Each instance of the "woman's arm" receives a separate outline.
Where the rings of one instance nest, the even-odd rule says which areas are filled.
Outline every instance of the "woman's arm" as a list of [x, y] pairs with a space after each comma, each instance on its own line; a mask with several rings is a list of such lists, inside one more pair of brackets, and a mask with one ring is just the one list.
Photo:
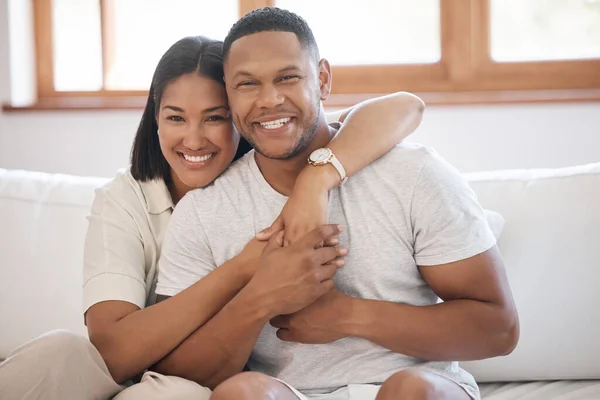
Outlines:
[[104, 359], [114, 380], [120, 383], [133, 377], [151, 366], [166, 356], [198, 328], [203, 325], [231, 300], [248, 281], [247, 275], [241, 272], [241, 267], [234, 257], [203, 279], [181, 293], [155, 305], [140, 310], [135, 304], [122, 301], [108, 301], [96, 304], [87, 311], [86, 318], [90, 339]]
[[[382, 156], [413, 132], [420, 125], [425, 105], [419, 97], [406, 92], [399, 92], [362, 102], [349, 110], [345, 110], [339, 117], [343, 124], [335, 138], [328, 145], [344, 167], [349, 177]], [[338, 178], [336, 184], [340, 183]]]
[[128, 197], [122, 188], [112, 193], [100, 190], [95, 200], [86, 237], [84, 270], [88, 283], [106, 276], [111, 279], [114, 287], [106, 288], [107, 293], [96, 294], [91, 307], [87, 311], [85, 317], [90, 339], [102, 356], [113, 378], [120, 383], [133, 377], [151, 366], [166, 356], [198, 328], [203, 325], [231, 299], [253, 276], [255, 264], [253, 260], [258, 258], [266, 244], [253, 240], [247, 245], [242, 253], [207, 275], [204, 279], [166, 301], [141, 309], [145, 305], [135, 293], [144, 292], [145, 268], [144, 244], [135, 221], [125, 207]]
[[[350, 109], [342, 111], [341, 115], [333, 114], [343, 122], [336, 136], [328, 145], [343, 166], [348, 178], [385, 154], [415, 130], [420, 125], [425, 106], [422, 100], [414, 95], [404, 91], [362, 102]], [[340, 177], [336, 169], [330, 165], [318, 167], [307, 165], [297, 178], [293, 192], [278, 218], [271, 227], [263, 231], [265, 235], [285, 229], [285, 244], [289, 245], [303, 235], [318, 226], [327, 223], [327, 213], [328, 191], [340, 184]]]

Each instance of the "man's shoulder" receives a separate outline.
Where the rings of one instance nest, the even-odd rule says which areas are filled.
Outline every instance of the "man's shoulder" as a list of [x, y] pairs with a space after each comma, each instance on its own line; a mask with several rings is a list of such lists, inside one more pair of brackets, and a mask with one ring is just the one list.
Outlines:
[[372, 164], [374, 170], [380, 175], [386, 175], [390, 174], [394, 176], [399, 174], [405, 179], [411, 177], [418, 177], [426, 164], [442, 162], [443, 160], [436, 150], [430, 147], [418, 143], [403, 141], [392, 149], [378, 160]]
[[389, 158], [395, 162], [400, 162], [421, 165], [433, 158], [439, 157], [439, 155], [434, 148], [416, 142], [402, 141], [390, 150], [384, 157]]

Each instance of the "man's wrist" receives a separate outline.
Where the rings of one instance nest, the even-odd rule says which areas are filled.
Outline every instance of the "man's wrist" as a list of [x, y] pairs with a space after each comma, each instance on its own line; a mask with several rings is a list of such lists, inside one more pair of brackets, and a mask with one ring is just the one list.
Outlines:
[[344, 311], [339, 313], [339, 318], [338, 325], [344, 337], [360, 337], [365, 338], [367, 335], [365, 331], [369, 327], [375, 325], [372, 316], [368, 311], [368, 300], [347, 296], [344, 300], [345, 304], [340, 309]]

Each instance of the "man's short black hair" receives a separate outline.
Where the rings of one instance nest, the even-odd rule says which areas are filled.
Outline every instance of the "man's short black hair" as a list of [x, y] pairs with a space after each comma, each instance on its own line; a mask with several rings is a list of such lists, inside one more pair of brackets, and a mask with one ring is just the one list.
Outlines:
[[303, 47], [309, 50], [317, 65], [320, 60], [319, 50], [316, 41], [312, 32], [306, 21], [301, 17], [289, 11], [275, 7], [266, 7], [254, 10], [244, 16], [233, 25], [224, 41], [223, 50], [223, 60], [226, 61], [232, 44], [237, 40], [245, 36], [261, 32], [276, 31], [294, 33]]

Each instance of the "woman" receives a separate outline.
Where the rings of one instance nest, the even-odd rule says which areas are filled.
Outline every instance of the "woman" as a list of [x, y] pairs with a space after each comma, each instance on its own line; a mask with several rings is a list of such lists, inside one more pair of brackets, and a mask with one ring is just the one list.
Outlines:
[[[65, 331], [49, 333], [19, 348], [0, 368], [0, 398], [39, 398], [42, 392], [45, 399], [80, 398], [106, 399], [118, 393], [117, 399], [142, 398], [208, 398], [210, 392], [196, 383], [179, 378], [147, 371], [141, 382], [126, 389], [121, 385], [157, 365], [194, 332], [202, 327], [252, 276], [269, 232], [252, 240], [241, 253], [184, 292], [155, 305], [156, 270], [163, 236], [173, 207], [191, 189], [208, 185], [249, 148], [232, 126], [224, 87], [221, 55], [222, 43], [202, 37], [190, 37], [178, 41], [164, 55], [156, 68], [147, 102], [133, 146], [130, 170], [120, 174], [110, 183], [97, 191], [89, 220], [84, 259], [84, 298], [85, 318], [91, 341]], [[349, 112], [337, 136], [329, 145], [350, 176], [382, 155], [414, 130], [420, 123], [423, 104], [417, 97], [403, 93], [362, 103]], [[285, 228], [287, 237], [297, 237], [326, 222], [327, 192], [339, 183], [335, 169], [307, 166], [298, 179], [294, 191], [276, 224], [278, 229]], [[337, 244], [333, 237], [329, 245]]]

